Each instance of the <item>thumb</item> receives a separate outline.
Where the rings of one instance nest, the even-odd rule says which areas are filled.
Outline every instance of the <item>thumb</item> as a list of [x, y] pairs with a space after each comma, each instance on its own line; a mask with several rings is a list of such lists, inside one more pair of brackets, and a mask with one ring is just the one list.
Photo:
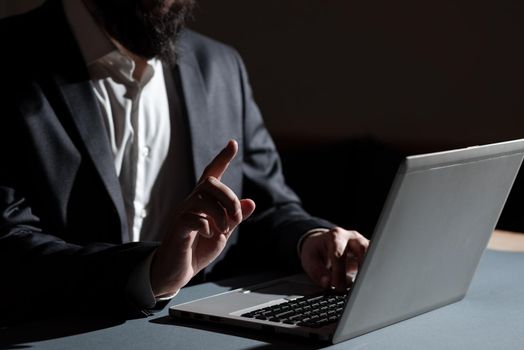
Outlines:
[[315, 251], [311, 252], [306, 251], [302, 250], [301, 257], [302, 266], [304, 270], [314, 283], [324, 288], [328, 288], [331, 284], [331, 273], [329, 269], [325, 260], [321, 257], [322, 255]]
[[242, 220], [244, 220], [251, 216], [255, 210], [256, 206], [255, 202], [253, 200], [249, 199], [241, 199], [240, 202], [242, 214]]

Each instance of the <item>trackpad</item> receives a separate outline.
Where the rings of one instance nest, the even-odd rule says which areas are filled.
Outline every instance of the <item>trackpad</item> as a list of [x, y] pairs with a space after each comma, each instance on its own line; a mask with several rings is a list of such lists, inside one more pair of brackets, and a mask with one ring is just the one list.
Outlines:
[[269, 305], [307, 295], [313, 294], [322, 290], [322, 289], [314, 285], [307, 279], [299, 279], [292, 278], [268, 282], [266, 283], [238, 289], [232, 291], [173, 307], [179, 310], [214, 315], [237, 314], [237, 312], [253, 308], [264, 307], [265, 304]]

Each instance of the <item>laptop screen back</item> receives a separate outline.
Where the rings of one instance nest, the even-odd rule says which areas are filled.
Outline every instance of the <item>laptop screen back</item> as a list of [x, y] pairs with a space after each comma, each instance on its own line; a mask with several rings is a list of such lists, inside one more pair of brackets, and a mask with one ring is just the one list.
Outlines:
[[408, 157], [399, 170], [383, 210], [366, 257], [350, 296], [349, 301], [334, 336], [333, 343], [345, 340], [462, 299], [468, 288], [490, 236], [496, 224], [523, 159], [524, 141], [518, 140], [504, 143], [412, 157]]

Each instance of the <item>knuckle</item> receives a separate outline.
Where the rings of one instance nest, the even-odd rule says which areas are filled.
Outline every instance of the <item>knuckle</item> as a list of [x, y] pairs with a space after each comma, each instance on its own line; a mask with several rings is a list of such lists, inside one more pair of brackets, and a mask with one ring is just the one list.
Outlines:
[[359, 238], [363, 238], [363, 237], [358, 231], [352, 230], [350, 231], [349, 231], [352, 237]]
[[217, 179], [213, 176], [208, 176], [204, 179], [203, 183], [208, 185], [212, 185], [216, 184]]
[[342, 231], [334, 230], [332, 231], [331, 232], [331, 240], [336, 248], [340, 247], [345, 245], [348, 239], [346, 238]]
[[224, 203], [225, 207], [227, 208], [230, 215], [235, 215], [240, 214], [241, 217], [241, 208], [240, 201], [236, 195], [229, 187], [225, 186], [222, 190], [223, 196], [226, 203]]

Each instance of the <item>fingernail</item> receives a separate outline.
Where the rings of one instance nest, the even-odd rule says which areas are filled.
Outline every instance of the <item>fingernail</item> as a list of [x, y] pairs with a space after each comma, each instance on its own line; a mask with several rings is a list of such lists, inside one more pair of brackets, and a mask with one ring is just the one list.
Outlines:
[[346, 273], [346, 281], [348, 282], [352, 282], [350, 283], [354, 282], [355, 279], [357, 274], [357, 271], [353, 271], [355, 272], [350, 272]]

